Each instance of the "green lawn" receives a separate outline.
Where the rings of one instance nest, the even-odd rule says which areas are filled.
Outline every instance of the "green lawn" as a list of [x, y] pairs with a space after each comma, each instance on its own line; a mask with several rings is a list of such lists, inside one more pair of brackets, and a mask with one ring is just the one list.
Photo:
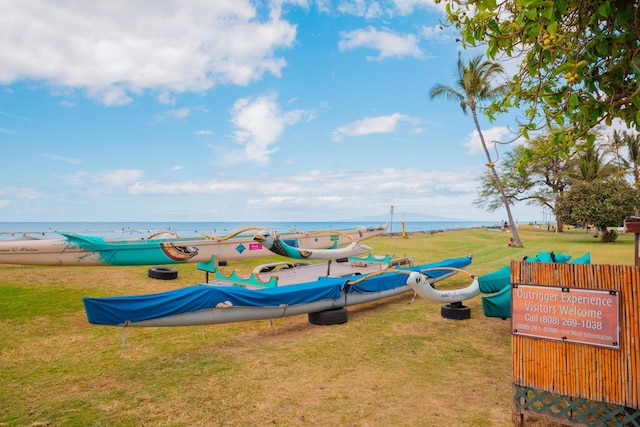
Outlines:
[[[465, 303], [472, 309], [472, 319], [462, 321], [442, 319], [438, 304], [414, 298], [411, 293], [349, 309], [349, 321], [342, 325], [312, 326], [304, 316], [204, 327], [126, 329], [126, 347], [122, 347], [123, 329], [87, 324], [81, 297], [149, 293], [190, 285], [204, 280], [204, 274], [191, 265], [179, 265], [179, 278], [170, 282], [147, 278], [147, 267], [61, 267], [0, 266], [0, 426], [191, 426], [195, 425], [236, 426], [259, 425], [292, 426], [338, 425], [351, 426], [511, 426], [511, 371], [510, 322], [483, 316], [479, 296]], [[542, 251], [553, 251], [577, 257], [589, 251], [593, 263], [634, 264], [633, 235], [621, 235], [617, 242], [605, 244], [580, 230], [557, 234], [525, 226], [520, 233], [526, 248], [508, 248], [509, 233], [481, 229], [412, 234], [409, 238], [382, 236], [366, 242], [379, 254], [409, 255], [420, 264], [473, 253], [473, 264], [466, 269], [473, 274], [486, 274], [516, 259]], [[468, 278], [460, 275], [442, 282], [443, 289], [467, 286]], [[249, 272], [253, 265], [264, 261], [230, 263], [225, 271]]]

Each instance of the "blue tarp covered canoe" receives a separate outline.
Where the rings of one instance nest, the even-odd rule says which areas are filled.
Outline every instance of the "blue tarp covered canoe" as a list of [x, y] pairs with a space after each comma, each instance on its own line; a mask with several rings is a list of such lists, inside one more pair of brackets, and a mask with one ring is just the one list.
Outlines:
[[[371, 301], [399, 294], [409, 290], [406, 271], [419, 271], [426, 268], [443, 267], [463, 268], [471, 263], [470, 257], [448, 259], [437, 263], [397, 269], [393, 272], [375, 275], [361, 281], [362, 276], [334, 277], [320, 277], [316, 281], [256, 290], [235, 286], [225, 286], [202, 284], [156, 294], [97, 298], [82, 298], [89, 323], [106, 325], [153, 326], [177, 326], [211, 324], [263, 319], [328, 310]], [[442, 270], [429, 273], [432, 278], [447, 278], [453, 272]]]

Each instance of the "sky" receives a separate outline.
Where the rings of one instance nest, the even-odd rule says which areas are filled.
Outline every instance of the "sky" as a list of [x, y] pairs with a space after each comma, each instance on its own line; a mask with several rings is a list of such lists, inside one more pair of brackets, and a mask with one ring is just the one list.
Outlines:
[[[353, 1], [277, 0], [273, 2], [251, 2], [243, 0], [56, 0], [0, 0], [0, 221], [338, 221], [388, 213], [392, 204], [396, 215], [413, 213], [471, 221], [500, 221], [506, 217], [504, 210], [488, 212], [472, 205], [487, 162], [470, 115], [464, 115], [458, 103], [429, 97], [430, 88], [439, 83], [453, 85], [458, 53], [465, 60], [482, 52], [462, 50], [453, 30], [444, 25], [444, 5], [429, 0]], [[499, 116], [493, 123], [479, 116], [486, 141], [508, 141], [517, 125], [515, 116]], [[520, 204], [513, 207], [514, 219], [520, 222], [544, 219], [541, 207]]]

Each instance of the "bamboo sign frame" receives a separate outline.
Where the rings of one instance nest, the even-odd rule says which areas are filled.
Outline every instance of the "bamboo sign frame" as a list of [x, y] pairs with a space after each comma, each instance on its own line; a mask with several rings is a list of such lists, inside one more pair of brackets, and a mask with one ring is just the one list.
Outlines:
[[615, 348], [619, 348], [619, 291], [595, 290], [577, 288], [530, 285], [513, 285], [512, 294], [512, 328], [513, 334], [517, 334]]
[[[616, 265], [589, 265], [546, 263], [535, 263], [512, 261], [511, 266], [511, 281], [513, 286], [534, 287], [538, 284], [560, 288], [572, 288], [593, 291], [582, 295], [603, 296], [610, 295], [610, 291], [615, 291], [616, 295], [611, 294], [611, 298], [618, 298], [618, 305], [619, 335], [616, 348], [581, 344], [567, 340], [543, 339], [519, 333], [512, 333], [513, 381], [515, 385], [632, 408], [640, 409], [640, 267]], [[516, 288], [512, 288], [512, 293], [516, 293]], [[516, 313], [514, 306], [514, 322]]]

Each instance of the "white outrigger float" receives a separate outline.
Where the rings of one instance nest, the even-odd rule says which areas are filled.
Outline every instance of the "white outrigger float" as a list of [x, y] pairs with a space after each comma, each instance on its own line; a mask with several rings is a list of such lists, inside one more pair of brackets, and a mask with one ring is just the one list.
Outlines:
[[[220, 263], [228, 261], [272, 256], [274, 254], [254, 238], [256, 228], [246, 228], [225, 236], [215, 236], [203, 234], [192, 237], [167, 236], [166, 233], [142, 239], [108, 239], [98, 236], [59, 233], [62, 238], [42, 238], [23, 236], [17, 239], [0, 241], [0, 264], [46, 265], [59, 266], [95, 266], [100, 265], [113, 266], [193, 263], [210, 261], [213, 257]], [[280, 238], [292, 247], [299, 247], [311, 250], [337, 248], [342, 245], [358, 242], [383, 234], [387, 229], [387, 225], [373, 228], [358, 227], [346, 229], [310, 232], [294, 231], [280, 233]]]

